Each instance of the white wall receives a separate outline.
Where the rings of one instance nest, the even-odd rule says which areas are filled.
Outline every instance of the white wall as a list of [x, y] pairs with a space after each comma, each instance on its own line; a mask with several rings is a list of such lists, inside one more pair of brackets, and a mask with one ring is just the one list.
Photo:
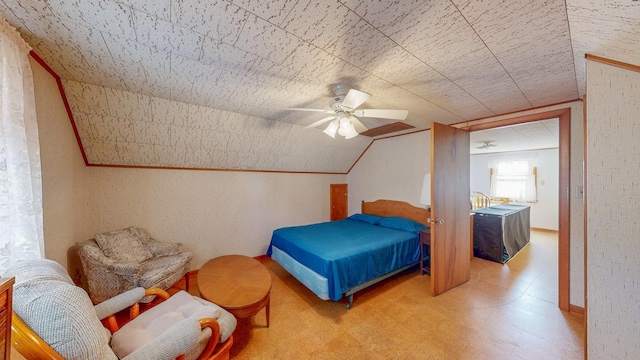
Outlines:
[[88, 168], [91, 172], [93, 196], [99, 207], [98, 231], [107, 231], [135, 225], [144, 228], [155, 238], [162, 241], [179, 241], [195, 253], [191, 268], [198, 268], [210, 258], [228, 254], [239, 254], [254, 256], [265, 254], [273, 231], [280, 227], [306, 224], [330, 220], [329, 191], [331, 183], [346, 183], [346, 175], [294, 174], [284, 173], [147, 169], [124, 168]]
[[348, 174], [349, 194], [349, 214], [361, 212], [361, 202], [382, 199], [398, 200], [407, 202], [415, 206], [421, 207], [420, 198], [423, 179], [425, 174], [430, 171], [430, 131], [424, 131], [413, 134], [374, 141], [373, 143]]
[[636, 359], [640, 353], [640, 315], [638, 308], [640, 289], [640, 254], [638, 250], [640, 227], [637, 212], [640, 195], [640, 168], [638, 164], [640, 153], [638, 142], [640, 135], [640, 73], [587, 60], [587, 155], [587, 187], [586, 192], [588, 209], [587, 240], [588, 252], [587, 295], [589, 303], [587, 311], [588, 357], [592, 359]]
[[558, 219], [559, 199], [558, 195], [559, 177], [559, 156], [558, 149], [545, 149], [542, 150], [488, 154], [471, 155], [470, 159], [471, 189], [489, 194], [490, 190], [489, 172], [490, 162], [492, 158], [502, 155], [515, 155], [519, 154], [528, 155], [535, 155], [538, 171], [537, 181], [538, 199], [538, 203], [524, 203], [530, 206], [530, 223], [531, 227], [553, 230], [558, 230]]
[[85, 238], [93, 233], [93, 203], [90, 198], [90, 184], [87, 172], [55, 79], [40, 65], [30, 57], [33, 75], [40, 146], [43, 194], [45, 256], [60, 263], [66, 267], [66, 250], [77, 241]]

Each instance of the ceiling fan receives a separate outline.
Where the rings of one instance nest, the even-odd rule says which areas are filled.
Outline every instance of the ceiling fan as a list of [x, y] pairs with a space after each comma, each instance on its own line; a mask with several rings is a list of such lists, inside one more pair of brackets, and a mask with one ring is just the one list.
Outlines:
[[286, 110], [320, 112], [332, 115], [315, 122], [307, 126], [307, 128], [317, 127], [325, 123], [330, 122], [328, 126], [323, 132], [335, 139], [336, 132], [347, 139], [353, 138], [362, 132], [368, 130], [364, 124], [357, 118], [362, 117], [366, 117], [387, 119], [404, 120], [408, 114], [408, 110], [378, 109], [356, 109], [362, 104], [372, 97], [372, 95], [355, 89], [349, 89], [344, 85], [335, 85], [333, 90], [335, 94], [330, 105], [330, 110], [299, 108], [289, 108]]
[[485, 149], [492, 148], [497, 146], [498, 145], [493, 143], [495, 142], [491, 141], [483, 141], [481, 146], [475, 147], [478, 149]]

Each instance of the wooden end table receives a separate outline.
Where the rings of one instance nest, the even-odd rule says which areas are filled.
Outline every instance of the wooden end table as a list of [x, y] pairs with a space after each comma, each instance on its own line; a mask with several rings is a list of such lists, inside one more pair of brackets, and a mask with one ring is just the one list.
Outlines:
[[239, 318], [245, 318], [257, 314], [262, 308], [266, 308], [266, 326], [269, 327], [271, 277], [267, 269], [258, 261], [250, 257], [239, 255], [227, 255], [212, 259], [205, 263], [198, 272], [197, 279], [197, 286], [203, 298], [220, 306]]

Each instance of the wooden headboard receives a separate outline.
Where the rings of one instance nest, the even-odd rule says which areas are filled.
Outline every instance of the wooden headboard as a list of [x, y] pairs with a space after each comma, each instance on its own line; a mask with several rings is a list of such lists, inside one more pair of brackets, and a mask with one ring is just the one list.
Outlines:
[[368, 202], [362, 201], [361, 213], [366, 214], [370, 214], [382, 216], [398, 216], [413, 220], [428, 226], [427, 220], [430, 216], [430, 212], [425, 208], [416, 207], [406, 202], [390, 200], [377, 200], [372, 202]]

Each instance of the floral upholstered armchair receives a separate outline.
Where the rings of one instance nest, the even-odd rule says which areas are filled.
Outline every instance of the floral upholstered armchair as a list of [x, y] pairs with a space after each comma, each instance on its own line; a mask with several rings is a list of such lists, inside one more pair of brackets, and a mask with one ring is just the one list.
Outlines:
[[[82, 272], [86, 275], [87, 289], [93, 303], [99, 303], [135, 287], [168, 289], [188, 273], [192, 254], [181, 250], [181, 244], [157, 241], [141, 228], [131, 227], [99, 234], [93, 239], [77, 243], [69, 253], [77, 252], [82, 263]], [[151, 296], [142, 301], [151, 301]]]

